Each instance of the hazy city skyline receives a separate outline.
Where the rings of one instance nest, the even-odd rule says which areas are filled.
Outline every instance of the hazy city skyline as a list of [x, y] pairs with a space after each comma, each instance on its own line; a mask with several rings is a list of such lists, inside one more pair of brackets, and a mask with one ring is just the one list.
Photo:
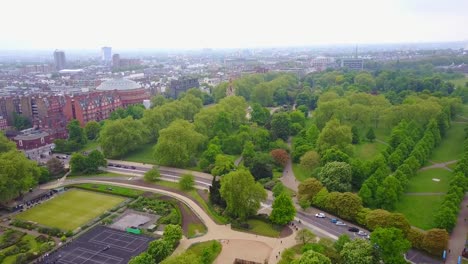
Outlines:
[[65, 1], [45, 0], [43, 1], [9, 1], [3, 5], [5, 10], [11, 10], [0, 15], [0, 22], [4, 25], [0, 31], [0, 49], [97, 49], [104, 46], [111, 46], [116, 49], [149, 48], [249, 48], [253, 47], [296, 46], [335, 44], [392, 43], [459, 41], [468, 40], [468, 28], [462, 26], [468, 24], [468, 16], [464, 13], [468, 8], [468, 1], [460, 0], [433, 1], [415, 0], [383, 0], [379, 1], [367, 0], [343, 1], [336, 0], [320, 1], [249, 1], [245, 0], [233, 1], [219, 1], [211, 0], [189, 1], [179, 0], [158, 2], [142, 0], [126, 1]]

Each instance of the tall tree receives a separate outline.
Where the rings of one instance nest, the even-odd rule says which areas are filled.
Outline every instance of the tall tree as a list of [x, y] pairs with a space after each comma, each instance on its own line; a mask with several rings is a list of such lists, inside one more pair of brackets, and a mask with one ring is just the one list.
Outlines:
[[274, 139], [279, 138], [285, 140], [287, 140], [290, 134], [291, 125], [291, 121], [289, 116], [287, 113], [281, 112], [279, 113], [275, 113], [272, 118], [271, 125], [271, 129], [272, 135]]
[[105, 156], [111, 158], [117, 158], [121, 157], [125, 154], [142, 146], [148, 141], [148, 132], [139, 120], [134, 120], [130, 117], [126, 118], [113, 121], [108, 120], [100, 133], [99, 141]]
[[186, 190], [186, 191], [190, 190], [194, 188], [194, 176], [190, 174], [184, 174], [179, 180], [179, 185], [182, 190]]
[[190, 123], [184, 120], [176, 120], [168, 127], [160, 131], [160, 136], [158, 142], [155, 146], [154, 155], [158, 163], [167, 166], [182, 167], [190, 165], [191, 157], [195, 157], [200, 146], [206, 138], [203, 135], [195, 131], [193, 124]]
[[346, 163], [342, 162], [331, 162], [326, 164], [320, 172], [319, 177], [322, 183], [329, 191], [345, 192], [351, 190], [352, 171], [350, 165]]
[[173, 250], [173, 246], [170, 241], [169, 241], [165, 239], [160, 239], [153, 241], [149, 244], [148, 249], [147, 251], [149, 255], [153, 257], [155, 263], [159, 263], [166, 258], [171, 254]]
[[403, 232], [399, 229], [391, 227], [393, 228], [378, 228], [374, 230], [371, 234], [371, 242], [378, 246], [377, 251], [379, 255], [385, 263], [394, 264], [407, 263], [403, 256], [404, 253], [410, 249], [411, 243], [404, 237]]
[[295, 219], [294, 218], [296, 213], [295, 207], [291, 198], [289, 195], [283, 192], [284, 193], [279, 194], [275, 199], [272, 206], [272, 211], [270, 217], [271, 221], [279, 225], [284, 225], [290, 222]]
[[350, 145], [352, 142], [352, 137], [351, 128], [345, 125], [341, 125], [337, 119], [332, 119], [331, 121], [327, 122], [320, 134], [317, 142], [317, 146], [320, 154], [333, 147], [334, 147], [343, 152], [348, 153], [352, 152], [352, 147], [350, 150]]
[[132, 258], [128, 263], [129, 264], [154, 264], [156, 263], [153, 257], [149, 254], [145, 252], [142, 253]]
[[96, 139], [99, 134], [101, 127], [98, 122], [94, 121], [89, 121], [85, 126], [85, 133], [87, 137], [89, 140], [93, 140]]
[[220, 180], [216, 178], [214, 175], [211, 186], [209, 188], [209, 199], [212, 204], [218, 205], [224, 208], [225, 206], [226, 208], [226, 201], [221, 197], [220, 190], [221, 187]]
[[323, 188], [323, 186], [321, 182], [315, 178], [308, 178], [299, 184], [298, 189], [298, 196], [299, 200], [306, 200], [310, 202], [312, 202], [312, 200], [317, 193]]
[[331, 264], [331, 260], [327, 257], [322, 254], [319, 253], [312, 250], [308, 250], [310, 251], [307, 251], [302, 255], [300, 259], [296, 260], [295, 260], [290, 264]]
[[86, 136], [84, 132], [83, 127], [82, 129], [78, 120], [74, 119], [75, 120], [72, 120], [68, 123], [67, 128], [69, 135], [69, 141], [73, 141], [81, 145], [82, 145], [86, 144], [87, 140]]
[[378, 263], [377, 259], [375, 258], [375, 254], [373, 246], [366, 240], [360, 239], [355, 239], [344, 244], [343, 248], [340, 252], [341, 259], [343, 264], [371, 264]]
[[296, 242], [301, 244], [304, 245], [310, 243], [311, 243], [315, 240], [316, 236], [316, 235], [309, 230], [307, 229], [301, 229], [296, 233], [296, 237], [295, 238]]
[[169, 242], [174, 246], [176, 246], [179, 242], [182, 237], [182, 229], [180, 225], [176, 225], [170, 224], [165, 226], [163, 234], [163, 239]]
[[63, 174], [64, 170], [64, 166], [62, 162], [58, 159], [54, 157], [53, 157], [47, 161], [46, 164], [47, 167], [51, 176], [58, 176]]
[[221, 180], [221, 188], [220, 190], [221, 196], [227, 203], [226, 212], [234, 218], [239, 218], [243, 220], [257, 212], [260, 207], [260, 202], [266, 199], [266, 192], [260, 183], [256, 183], [252, 175], [246, 170], [243, 169], [231, 172], [225, 175]]
[[221, 154], [216, 156], [216, 158], [213, 169], [211, 170], [211, 174], [215, 176], [220, 176], [225, 174], [229, 172], [235, 168], [234, 162], [233, 162], [232, 158], [226, 155], [221, 155]]

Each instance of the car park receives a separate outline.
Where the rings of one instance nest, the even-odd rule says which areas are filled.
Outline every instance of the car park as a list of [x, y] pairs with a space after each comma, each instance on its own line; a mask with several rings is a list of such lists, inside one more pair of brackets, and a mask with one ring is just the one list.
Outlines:
[[345, 226], [347, 225], [343, 222], [339, 221], [338, 220], [335, 224], [339, 226]]
[[323, 213], [318, 213], [314, 215], [316, 216], [314, 217], [321, 218], [326, 218], [326, 215]]
[[353, 232], [360, 232], [360, 230], [358, 228], [354, 227], [350, 227], [348, 230], [348, 231]]

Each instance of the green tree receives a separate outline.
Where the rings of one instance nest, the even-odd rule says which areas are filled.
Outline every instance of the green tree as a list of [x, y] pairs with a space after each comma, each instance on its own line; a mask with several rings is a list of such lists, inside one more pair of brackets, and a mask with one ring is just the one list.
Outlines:
[[406, 263], [403, 254], [409, 250], [411, 246], [411, 244], [404, 236], [403, 232], [401, 230], [391, 227], [393, 228], [378, 228], [373, 231], [370, 239], [372, 243], [378, 246], [377, 249], [378, 254], [382, 259], [386, 263], [393, 264]]
[[339, 236], [337, 241], [334, 244], [335, 249], [339, 252], [341, 252], [346, 244], [350, 242], [352, 242], [351, 241], [350, 237], [346, 234], [343, 234]]
[[130, 260], [128, 264], [154, 264], [156, 263], [153, 257], [149, 254], [145, 252], [141, 253], [141, 254], [134, 257]]
[[374, 141], [376, 138], [375, 132], [374, 131], [372, 127], [370, 128], [369, 129], [366, 134], [366, 138], [371, 142], [375, 142]]
[[256, 155], [251, 162], [249, 169], [252, 174], [256, 180], [262, 179], [265, 178], [272, 178], [273, 174], [273, 160], [271, 156], [265, 153], [257, 153]]
[[298, 196], [299, 200], [306, 200], [311, 202], [314, 197], [323, 187], [322, 183], [318, 180], [315, 178], [308, 178], [299, 184], [298, 189]]
[[300, 229], [296, 234], [296, 235], [295, 239], [298, 244], [300, 244], [304, 245], [310, 243], [314, 241], [316, 237], [316, 235], [309, 230], [307, 229]]
[[293, 220], [295, 216], [296, 212], [295, 207], [292, 200], [290, 196], [283, 192], [276, 197], [273, 202], [271, 215], [270, 216], [270, 220], [274, 223], [278, 224], [279, 225], [285, 225]]
[[6, 152], [17, 149], [16, 148], [16, 144], [8, 139], [4, 134], [5, 133], [0, 133], [0, 153], [5, 152]]
[[220, 155], [217, 155], [215, 161], [213, 169], [211, 170], [211, 174], [215, 176], [220, 176], [225, 174], [229, 172], [235, 168], [234, 162], [233, 162], [232, 158], [226, 155]]
[[309, 171], [311, 171], [317, 167], [320, 163], [320, 155], [315, 151], [308, 151], [301, 157], [300, 161], [300, 165], [304, 168]]
[[110, 120], [106, 121], [106, 125], [101, 129], [99, 139], [104, 155], [110, 158], [120, 158], [125, 154], [142, 146], [148, 141], [148, 132], [139, 120], [134, 120], [130, 117], [113, 121]]
[[341, 259], [343, 264], [371, 264], [378, 263], [377, 259], [373, 256], [375, 256], [374, 249], [370, 243], [366, 240], [360, 239], [355, 239], [344, 244], [343, 248], [340, 252]]
[[356, 126], [352, 126], [351, 130], [352, 134], [352, 144], [359, 144], [360, 140], [359, 132], [357, 127]]
[[194, 176], [190, 174], [183, 174], [179, 181], [179, 185], [182, 190], [186, 190], [186, 191], [190, 190], [194, 188]]
[[320, 172], [319, 177], [323, 185], [330, 191], [346, 192], [351, 190], [351, 186], [352, 174], [351, 167], [349, 164], [342, 162], [331, 162], [326, 164]]
[[107, 162], [103, 154], [98, 150], [94, 150], [90, 152], [86, 158], [86, 167], [87, 165], [86, 173], [95, 173], [99, 171], [99, 167], [103, 167], [107, 166]]
[[94, 121], [89, 121], [85, 126], [84, 130], [86, 135], [89, 140], [93, 140], [96, 139], [99, 134], [101, 127], [98, 122]]
[[259, 104], [258, 103], [254, 103], [252, 108], [251, 117], [251, 121], [257, 123], [257, 124], [262, 126], [268, 123], [268, 122], [270, 118], [270, 113], [268, 109], [263, 107]]
[[87, 170], [87, 160], [86, 156], [85, 156], [80, 153], [73, 153], [70, 159], [70, 163], [69, 161], [71, 171], [74, 173], [78, 174], [81, 173], [85, 173]]
[[331, 121], [327, 122], [320, 134], [317, 142], [317, 146], [320, 153], [324, 153], [327, 149], [334, 147], [341, 151], [346, 153], [350, 152], [350, 145], [352, 142], [352, 137], [351, 128], [345, 125], [341, 125], [337, 119], [332, 119]]
[[443, 250], [447, 248], [448, 243], [449, 239], [449, 235], [445, 229], [429, 229], [423, 239], [422, 244], [422, 248], [431, 254], [437, 256], [441, 256]]
[[274, 139], [281, 138], [279, 139], [287, 140], [290, 134], [291, 125], [291, 121], [289, 116], [287, 113], [281, 112], [279, 113], [275, 113], [272, 118], [271, 125], [271, 132]]
[[18, 130], [23, 130], [31, 127], [31, 122], [27, 117], [20, 115], [15, 112], [13, 112], [13, 126]]
[[67, 129], [69, 134], [68, 140], [71, 141], [73, 141], [81, 145], [82, 146], [87, 143], [87, 139], [85, 134], [83, 128], [82, 129], [78, 120], [74, 119], [75, 120], [71, 120], [67, 125]]
[[293, 261], [292, 264], [331, 264], [331, 260], [327, 257], [322, 254], [319, 253], [312, 250], [309, 250], [302, 255], [300, 259], [296, 260]]
[[233, 217], [244, 220], [248, 217], [256, 213], [260, 207], [260, 202], [266, 199], [267, 194], [263, 187], [260, 183], [256, 183], [252, 175], [246, 170], [243, 169], [231, 172], [225, 175], [221, 180], [221, 188], [220, 190], [221, 196], [227, 203], [226, 212]]
[[161, 264], [202, 264], [201, 258], [190, 251], [187, 251], [179, 255], [172, 256], [168, 258], [161, 262]]
[[183, 120], [176, 120], [168, 127], [160, 131], [160, 136], [158, 142], [155, 147], [154, 155], [158, 164], [169, 166], [180, 167], [189, 166], [191, 159], [191, 157], [196, 156], [198, 149], [205, 139], [203, 135], [195, 131], [193, 124]]
[[254, 145], [251, 141], [247, 141], [244, 145], [243, 151], [242, 153], [242, 157], [244, 161], [244, 165], [248, 167], [250, 166], [252, 161], [255, 156], [255, 152]]
[[289, 155], [286, 150], [282, 149], [275, 149], [270, 152], [271, 157], [272, 157], [276, 164], [284, 168], [286, 165], [289, 159]]
[[154, 261], [157, 263], [159, 263], [169, 256], [172, 253], [173, 249], [173, 244], [169, 241], [165, 239], [160, 239], [153, 241], [150, 243], [147, 251], [149, 255], [153, 257]]
[[227, 207], [226, 206], [226, 201], [221, 197], [220, 190], [221, 187], [220, 180], [215, 176], [214, 175], [211, 186], [209, 188], [209, 199], [211, 203], [212, 204], [221, 206], [223, 208]]
[[145, 172], [144, 176], [144, 180], [148, 182], [154, 182], [160, 179], [160, 173], [159, 169], [155, 166], [149, 170], [150, 171]]
[[164, 228], [163, 237], [164, 240], [168, 241], [171, 245], [176, 246], [179, 242], [182, 237], [182, 230], [181, 226], [177, 225], [169, 224]]

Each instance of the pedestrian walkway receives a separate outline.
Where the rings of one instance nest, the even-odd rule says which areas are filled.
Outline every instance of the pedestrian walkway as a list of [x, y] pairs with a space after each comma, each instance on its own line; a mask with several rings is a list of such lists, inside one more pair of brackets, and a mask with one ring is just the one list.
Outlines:
[[[292, 190], [297, 193], [298, 191], [298, 187], [299, 183], [296, 178], [293, 171], [292, 166], [292, 162], [291, 155], [289, 155], [289, 158], [287, 163], [283, 171], [283, 174], [280, 180], [286, 187]], [[290, 137], [287, 142], [287, 143], [290, 149], [291, 147], [291, 137]]]
[[420, 169], [419, 170], [419, 171], [423, 171], [436, 168], [440, 168], [448, 170], [448, 171], [452, 171], [453, 170], [446, 166], [456, 163], [459, 160], [454, 160], [445, 162], [437, 163], [436, 163], [432, 161], [429, 161], [434, 164], [427, 166]]
[[457, 263], [458, 256], [461, 256], [464, 248], [468, 232], [468, 195], [465, 195], [464, 199], [461, 204], [461, 208], [460, 212], [458, 216], [457, 223], [451, 234], [448, 246], [450, 253], [448, 253], [446, 263], [448, 264]]

